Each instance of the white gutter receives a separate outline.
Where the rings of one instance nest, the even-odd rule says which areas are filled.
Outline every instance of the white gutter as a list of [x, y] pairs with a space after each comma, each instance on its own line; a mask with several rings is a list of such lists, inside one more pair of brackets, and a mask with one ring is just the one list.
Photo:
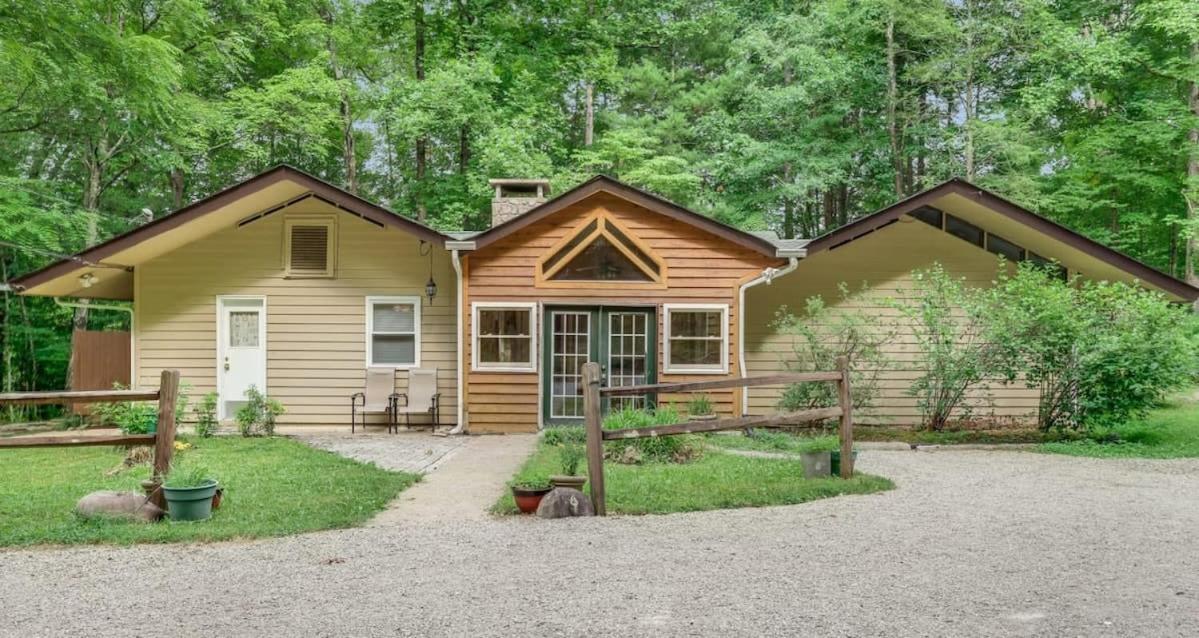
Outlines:
[[[789, 274], [797, 268], [799, 257], [795, 256], [789, 256], [787, 265], [780, 269], [771, 267], [763, 270], [761, 275], [740, 286], [739, 293], [738, 318], [738, 364], [742, 379], [748, 377], [745, 360], [745, 304], [746, 290], [750, 288], [764, 283], [768, 285], [772, 283], [773, 279]], [[747, 415], [749, 407], [749, 390], [746, 386], [742, 391], [742, 397], [741, 416]]]
[[130, 379], [129, 388], [137, 388], [135, 347], [136, 337], [134, 308], [87, 302], [68, 302], [54, 296], [53, 300], [55, 304], [61, 307], [73, 309], [102, 310], [108, 310], [128, 313], [130, 322]]
[[456, 425], [446, 434], [451, 435], [464, 433], [465, 422], [464, 418], [465, 410], [463, 389], [464, 385], [464, 358], [463, 311], [462, 298], [464, 282], [459, 250], [454, 247], [451, 251], [451, 260], [456, 276], [456, 294], [455, 298], [456, 310], [456, 322], [457, 330], [456, 334], [457, 356], [456, 370], [457, 380], [456, 398], [457, 410], [457, 416]]

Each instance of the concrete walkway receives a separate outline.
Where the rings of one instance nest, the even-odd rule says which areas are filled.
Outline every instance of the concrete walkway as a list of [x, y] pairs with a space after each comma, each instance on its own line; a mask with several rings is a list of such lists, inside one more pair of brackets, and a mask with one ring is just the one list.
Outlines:
[[489, 509], [502, 494], [507, 482], [530, 455], [536, 446], [537, 435], [529, 434], [495, 436], [454, 437], [464, 442], [451, 456], [434, 471], [426, 474], [421, 482], [405, 491], [368, 525], [374, 527], [418, 523], [436, 523], [457, 520], [479, 520], [487, 517]]

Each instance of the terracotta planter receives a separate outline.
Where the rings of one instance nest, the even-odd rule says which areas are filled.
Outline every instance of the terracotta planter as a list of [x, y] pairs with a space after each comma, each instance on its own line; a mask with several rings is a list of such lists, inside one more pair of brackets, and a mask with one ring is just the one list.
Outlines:
[[586, 481], [586, 477], [570, 475], [553, 475], [549, 480], [554, 487], [559, 487], [576, 489], [581, 491]]
[[546, 487], [547, 488], [527, 489], [513, 486], [512, 490], [515, 502], [521, 513], [528, 514], [535, 513], [543, 497], [550, 492], [552, 488]]
[[215, 510], [219, 508], [223, 498], [224, 487], [218, 487], [213, 497], [212, 504], [212, 509]]

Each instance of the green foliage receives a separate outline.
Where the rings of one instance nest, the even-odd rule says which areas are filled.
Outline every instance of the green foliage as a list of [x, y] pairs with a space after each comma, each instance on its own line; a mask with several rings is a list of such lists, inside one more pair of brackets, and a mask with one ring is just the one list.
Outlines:
[[542, 434], [543, 440], [547, 445], [559, 446], [570, 443], [578, 443], [585, 444], [586, 440], [586, 434], [585, 429], [581, 426], [554, 426], [545, 429]]
[[194, 463], [185, 463], [177, 465], [173, 464], [163, 485], [169, 488], [185, 489], [204, 486], [216, 480], [208, 468]]
[[417, 475], [387, 471], [284, 438], [217, 437], [205, 440], [186, 452], [188, 462], [208, 467], [230, 496], [204, 525], [148, 525], [136, 522], [80, 520], [71, 510], [80, 497], [97, 490], [139, 491], [141, 481], [149, 478], [150, 467], [146, 464], [112, 476], [107, 471], [121, 465], [126, 452], [108, 447], [47, 448], [5, 450], [0, 469], [0, 503], [4, 503], [4, 524], [0, 526], [0, 547], [60, 544], [198, 542], [280, 536], [326, 529], [338, 529], [361, 525], [383, 509], [402, 490], [419, 480]]
[[[843, 282], [839, 287], [841, 298], [837, 307], [829, 308], [820, 296], [808, 298], [802, 315], [796, 315], [785, 306], [779, 308], [773, 325], [779, 333], [791, 338], [791, 354], [784, 362], [790, 372], [832, 371], [836, 369], [838, 356], [846, 356], [851, 371], [850, 380], [851, 401], [855, 410], [868, 415], [879, 394], [879, 377], [890, 365], [883, 347], [897, 335], [895, 329], [855, 308], [862, 300], [865, 289], [854, 294]], [[837, 385], [825, 382], [808, 382], [788, 385], [781, 396], [778, 407], [782, 411], [795, 411], [837, 405]]]
[[1165, 406], [1152, 410], [1143, 417], [1109, 427], [1093, 428], [1079, 436], [1060, 436], [1058, 440], [1044, 443], [1038, 448], [1042, 451], [1079, 456], [1089, 456], [1105, 458], [1131, 457], [1150, 458], [1188, 458], [1199, 457], [1199, 406], [1191, 391], [1189, 396], [1177, 398]]
[[[771, 458], [751, 458], [714, 451], [690, 463], [604, 464], [608, 512], [615, 514], [654, 514], [793, 504], [848, 494], [865, 494], [893, 489], [894, 484], [886, 478], [860, 473], [848, 480], [837, 478], [804, 479], [802, 465], [799, 460]], [[543, 442], [514, 477], [513, 483], [555, 472], [559, 464], [559, 449]], [[511, 493], [505, 493], [491, 509], [497, 514], [513, 514], [517, 512]]]
[[216, 417], [218, 402], [218, 394], [214, 391], [205, 394], [201, 399], [193, 408], [193, 412], [195, 420], [195, 434], [201, 438], [210, 438], [216, 431], [218, 427], [218, 422]]
[[510, 486], [520, 489], [527, 490], [543, 490], [551, 487], [548, 471], [535, 471], [526, 473], [522, 472], [517, 478], [510, 482]]
[[1171, 391], [1189, 385], [1195, 377], [1199, 352], [1199, 328], [1193, 315], [1182, 308], [1173, 307], [1163, 296], [1128, 284], [1076, 280], [1065, 283], [1051, 273], [1024, 263], [1012, 275], [1002, 268], [995, 287], [985, 294], [991, 341], [1001, 346], [1002, 369], [1010, 383], [1018, 380], [1041, 392], [1038, 423], [1042, 431], [1118, 425], [1132, 418], [1141, 417]]
[[238, 424], [240, 433], [243, 437], [264, 436], [273, 436], [275, 428], [277, 417], [285, 413], [285, 409], [280, 402], [263, 394], [252, 384], [245, 392], [247, 403], [237, 410], [235, 418]]
[[798, 442], [796, 448], [799, 452], [804, 453], [832, 452], [840, 449], [840, 441], [838, 437], [832, 436], [821, 436], [802, 439]]
[[[123, 433], [133, 435], [150, 433], [156, 429], [158, 417], [157, 410], [157, 404], [149, 402], [108, 402], [92, 404], [92, 411], [101, 425], [120, 428]], [[128, 388], [120, 384], [114, 384], [114, 389], [123, 390]]]
[[580, 465], [584, 459], [586, 454], [586, 448], [581, 444], [576, 442], [572, 442], [563, 445], [559, 453], [561, 462], [561, 467], [564, 474], [572, 476], [577, 474]]
[[713, 414], [712, 404], [708, 395], [703, 393], [699, 393], [690, 398], [687, 405], [687, 412], [689, 417], [701, 416], [705, 416]]
[[914, 285], [912, 297], [903, 301], [889, 300], [888, 304], [899, 311], [909, 324], [919, 356], [913, 364], [919, 374], [908, 390], [922, 412], [925, 427], [935, 431], [944, 429], [953, 415], [968, 420], [974, 407], [967, 399], [968, 392], [979, 388], [998, 374], [1000, 356], [995, 342], [989, 340], [988, 309], [976, 289], [968, 286], [963, 281], [948, 274], [939, 263], [929, 268], [912, 272]]
[[[656, 462], [665, 463], [687, 462], [702, 452], [691, 436], [682, 435], [649, 437], [625, 440], [618, 439], [605, 442], [605, 457], [618, 462], [629, 463]], [[617, 430], [668, 425], [681, 422], [681, 417], [677, 410], [670, 406], [659, 405], [656, 410], [625, 408], [606, 415], [601, 428], [608, 430]]]

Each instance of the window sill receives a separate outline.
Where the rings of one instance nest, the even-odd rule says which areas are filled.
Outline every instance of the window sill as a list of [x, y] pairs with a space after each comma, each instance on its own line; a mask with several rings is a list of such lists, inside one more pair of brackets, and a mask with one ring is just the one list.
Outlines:
[[533, 373], [537, 372], [536, 366], [519, 367], [507, 366], [499, 367], [472, 365], [472, 372], [485, 373], [499, 372], [502, 373]]
[[686, 375], [728, 375], [730, 371], [726, 368], [673, 368], [667, 367], [660, 372], [663, 374]]

